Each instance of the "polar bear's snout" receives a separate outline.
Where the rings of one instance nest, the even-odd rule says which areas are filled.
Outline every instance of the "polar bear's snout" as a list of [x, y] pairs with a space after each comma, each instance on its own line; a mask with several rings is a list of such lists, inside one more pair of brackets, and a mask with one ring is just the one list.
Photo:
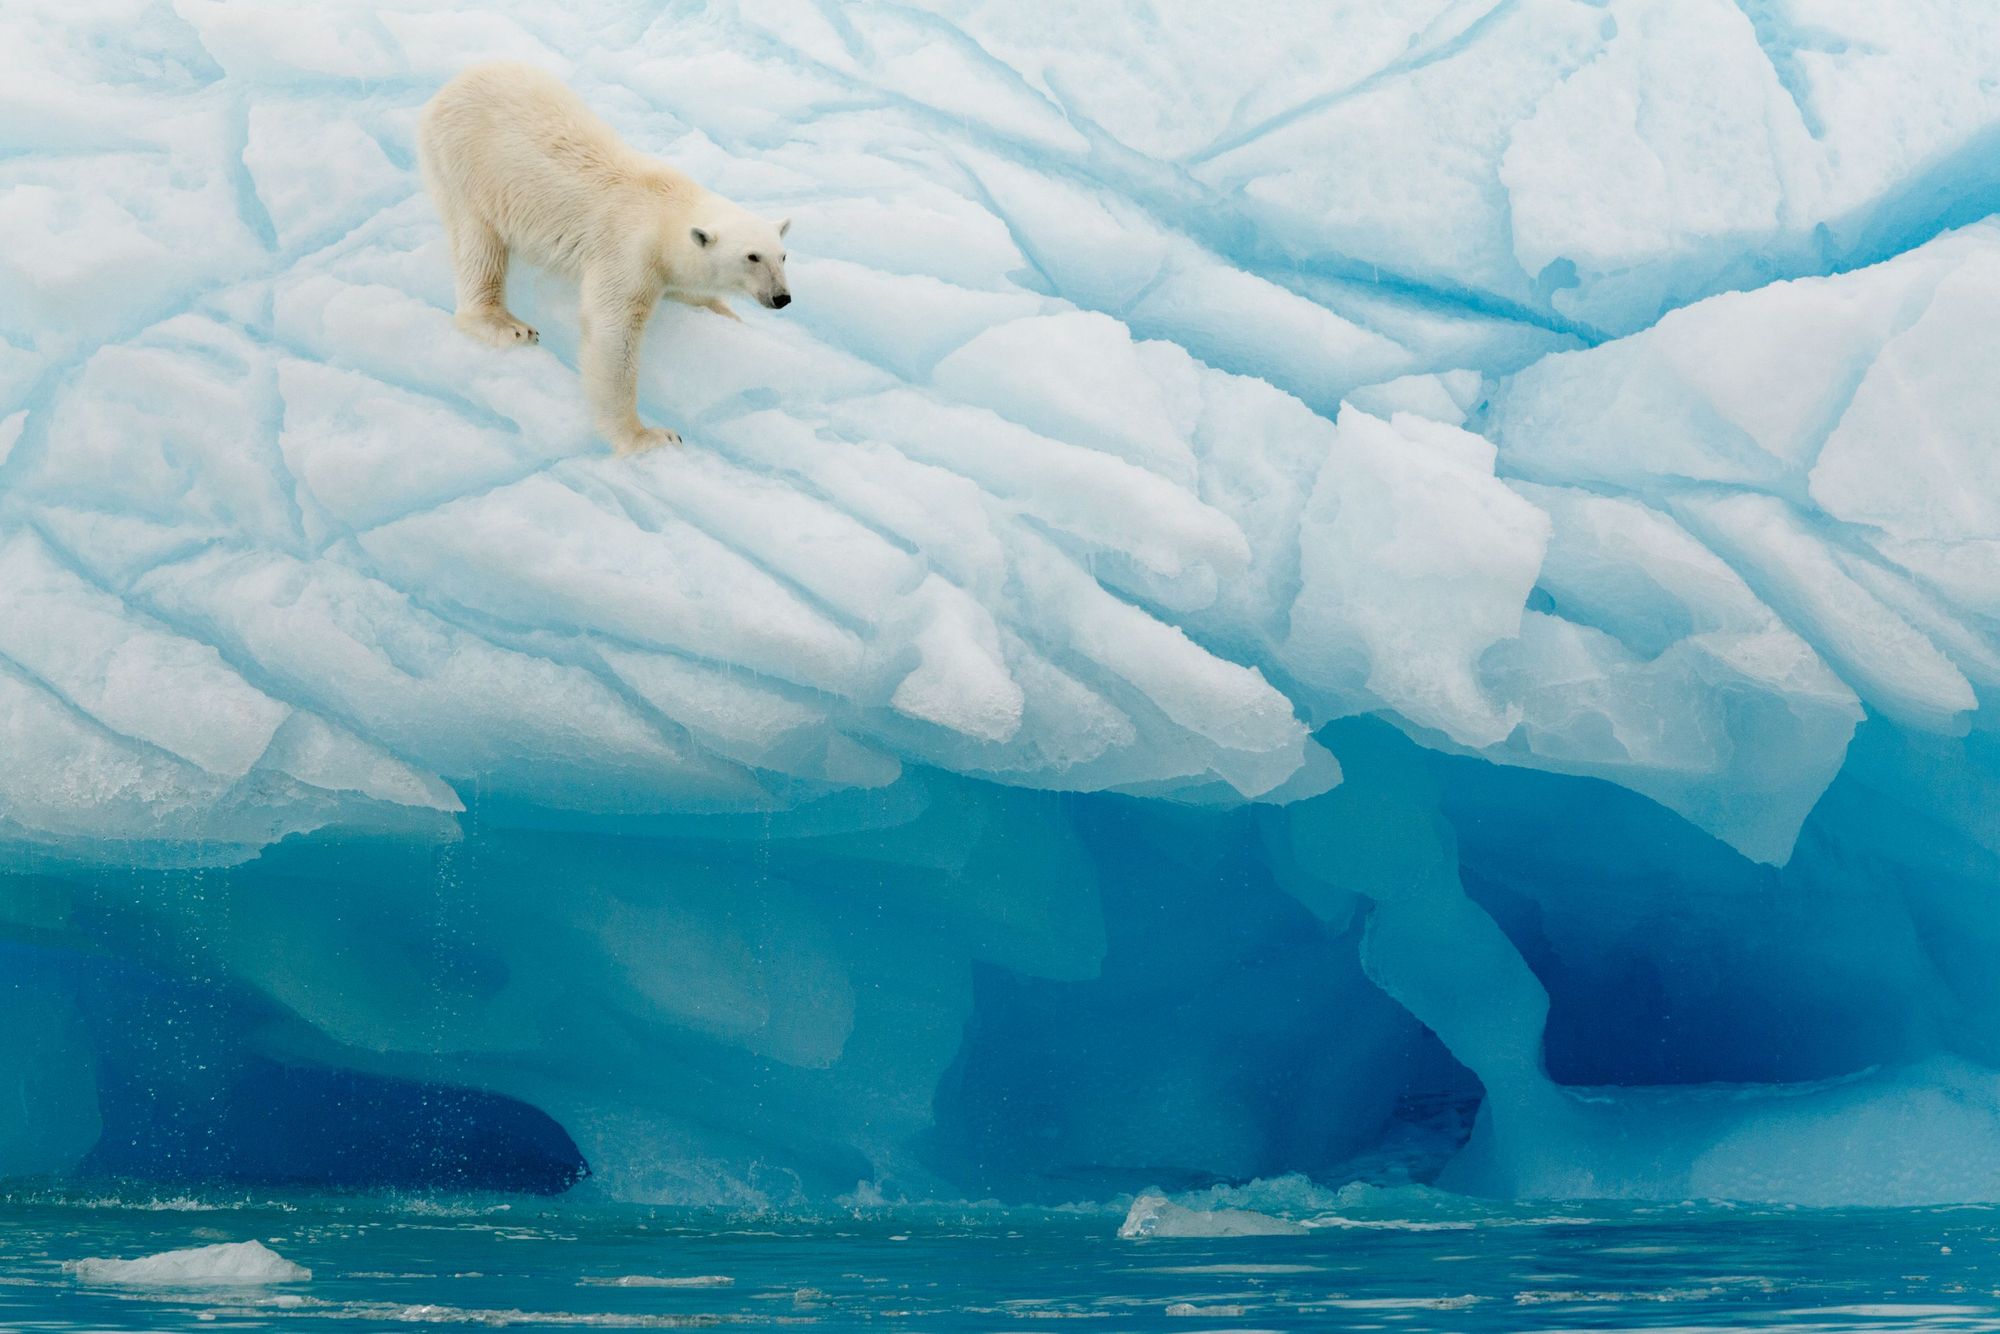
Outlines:
[[785, 257], [781, 244], [783, 233], [789, 226], [789, 219], [778, 225], [778, 245], [763, 247], [747, 256], [752, 274], [746, 291], [767, 309], [780, 310], [790, 305], [791, 297], [785, 267]]

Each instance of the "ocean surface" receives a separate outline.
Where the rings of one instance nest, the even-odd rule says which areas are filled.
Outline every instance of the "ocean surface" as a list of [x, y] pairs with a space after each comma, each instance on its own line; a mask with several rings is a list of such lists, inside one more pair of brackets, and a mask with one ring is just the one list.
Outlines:
[[[0, 1328], [11, 1330], [377, 1329], [460, 1323], [524, 1329], [742, 1326], [896, 1330], [1011, 1330], [1059, 1319], [1097, 1328], [1432, 1330], [1647, 1329], [2000, 1330], [2000, 1211], [1990, 1207], [1887, 1211], [1753, 1211], [1714, 1206], [1425, 1209], [1420, 1217], [1323, 1217], [1303, 1236], [1121, 1240], [1116, 1207], [1031, 1212], [979, 1206], [834, 1211], [815, 1217], [650, 1210], [572, 1202], [438, 1202], [322, 1197], [255, 1200], [153, 1199], [131, 1192], [97, 1198], [18, 1195], [0, 1201]], [[199, 1286], [87, 1282], [64, 1263], [250, 1240], [311, 1271], [309, 1282]]]

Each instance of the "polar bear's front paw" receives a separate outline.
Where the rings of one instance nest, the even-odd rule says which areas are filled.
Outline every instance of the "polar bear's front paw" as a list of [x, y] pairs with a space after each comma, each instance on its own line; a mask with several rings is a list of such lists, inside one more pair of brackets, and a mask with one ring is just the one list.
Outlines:
[[612, 442], [616, 453], [620, 455], [632, 455], [669, 445], [678, 446], [683, 442], [680, 434], [670, 429], [653, 427], [641, 427], [613, 437]]
[[540, 340], [538, 331], [504, 312], [462, 314], [456, 317], [457, 325], [469, 335], [497, 347], [507, 347], [534, 344]]

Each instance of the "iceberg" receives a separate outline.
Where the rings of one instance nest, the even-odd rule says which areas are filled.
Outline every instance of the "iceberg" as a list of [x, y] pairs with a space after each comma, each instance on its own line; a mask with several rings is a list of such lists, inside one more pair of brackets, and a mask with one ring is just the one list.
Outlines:
[[[1222, 8], [1165, 25], [1122, 3], [1055, 20], [1031, 6], [746, 0], [682, 10], [159, 0], [0, 15], [0, 1083], [0, 1176], [593, 1192], [628, 1200], [776, 1208], [845, 1198], [1068, 1200], [1300, 1175], [1501, 1195], [1885, 1204], [2000, 1199], [2000, 454], [1993, 449], [2000, 337], [2000, 14], [1971, 0], [1538, 0]], [[444, 238], [413, 171], [414, 112], [459, 67], [498, 56], [559, 73], [628, 138], [792, 228], [792, 308], [737, 324], [675, 307], [653, 320], [640, 373], [642, 408], [689, 445], [620, 459], [593, 438], [576, 377], [575, 286], [517, 266], [509, 298], [544, 343], [500, 353], [454, 333]]]

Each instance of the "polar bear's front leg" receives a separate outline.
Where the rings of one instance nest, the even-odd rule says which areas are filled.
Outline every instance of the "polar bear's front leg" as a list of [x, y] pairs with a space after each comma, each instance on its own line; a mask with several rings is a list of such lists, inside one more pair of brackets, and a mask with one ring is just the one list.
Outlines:
[[683, 304], [707, 310], [735, 321], [742, 322], [740, 316], [720, 298], [704, 299], [668, 293], [671, 298]]
[[636, 412], [638, 357], [642, 334], [658, 297], [653, 294], [617, 290], [586, 277], [582, 292], [580, 368], [597, 427], [618, 454], [630, 454], [682, 441], [677, 432], [644, 426]]

